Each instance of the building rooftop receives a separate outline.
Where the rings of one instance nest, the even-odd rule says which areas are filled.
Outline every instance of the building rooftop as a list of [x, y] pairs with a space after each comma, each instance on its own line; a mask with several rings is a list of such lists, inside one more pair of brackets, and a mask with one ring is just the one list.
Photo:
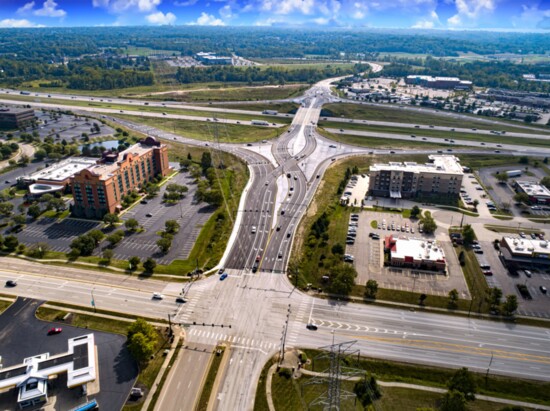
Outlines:
[[508, 237], [503, 237], [503, 239], [506, 243], [508, 247], [514, 255], [519, 256], [527, 257], [531, 257], [535, 254], [543, 254], [547, 255], [550, 254], [550, 250], [548, 241], [544, 240], [540, 240], [524, 238]]
[[98, 163], [91, 166], [87, 167], [90, 172], [101, 177], [102, 179], [106, 179], [112, 177], [113, 173], [119, 168], [119, 164], [129, 153], [133, 156], [138, 157], [144, 154], [153, 148], [152, 146], [141, 143], [138, 143], [134, 145], [119, 153], [118, 153], [116, 161], [112, 162]]
[[30, 181], [46, 180], [48, 181], [61, 183], [62, 182], [84, 169], [96, 164], [97, 160], [98, 159], [85, 157], [72, 157], [61, 161], [27, 176], [22, 177], [23, 180]]
[[370, 167], [370, 171], [393, 170], [391, 171], [413, 172], [418, 173], [422, 172], [463, 175], [463, 169], [458, 158], [452, 155], [430, 155], [429, 158], [432, 162], [431, 163], [419, 164], [415, 162], [391, 162], [387, 164], [375, 164]]
[[408, 257], [415, 260], [434, 261], [438, 261], [445, 262], [445, 256], [442, 249], [436, 241], [427, 241], [423, 239], [400, 237], [398, 238], [394, 238], [395, 244], [391, 250], [392, 259], [393, 257], [405, 260]]
[[3, 106], [4, 107], [0, 107], [0, 114], [5, 113], [19, 113], [31, 111], [35, 111], [33, 109], [29, 108], [8, 107], [7, 107]]
[[550, 197], [550, 190], [543, 185], [536, 183], [528, 181], [516, 181], [516, 183], [524, 192], [530, 196], [537, 197]]

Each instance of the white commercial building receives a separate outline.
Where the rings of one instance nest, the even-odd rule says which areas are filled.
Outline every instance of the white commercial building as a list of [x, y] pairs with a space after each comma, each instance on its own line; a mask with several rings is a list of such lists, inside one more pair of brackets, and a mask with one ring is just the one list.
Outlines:
[[550, 190], [544, 185], [529, 181], [515, 181], [515, 188], [518, 193], [526, 193], [529, 197], [529, 202], [532, 204], [550, 204]]
[[34, 183], [39, 183], [65, 186], [70, 183], [70, 178], [77, 173], [84, 169], [94, 165], [97, 163], [98, 159], [86, 157], [71, 157], [53, 164], [27, 176], [22, 177], [19, 179], [29, 184]]
[[424, 239], [401, 237], [395, 238], [391, 235], [385, 238], [385, 249], [389, 254], [389, 262], [391, 266], [402, 266], [420, 269], [446, 271], [446, 262], [444, 252], [438, 242], [434, 240], [428, 241]]

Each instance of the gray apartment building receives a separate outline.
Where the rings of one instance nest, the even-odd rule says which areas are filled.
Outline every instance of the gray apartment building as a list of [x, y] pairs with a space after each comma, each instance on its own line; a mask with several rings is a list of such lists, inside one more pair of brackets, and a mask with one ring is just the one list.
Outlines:
[[413, 162], [391, 162], [387, 164], [375, 164], [370, 167], [368, 195], [395, 198], [414, 198], [420, 195], [442, 195], [454, 197], [459, 195], [463, 177], [463, 170], [458, 158], [452, 155], [429, 155], [430, 163], [420, 164]]

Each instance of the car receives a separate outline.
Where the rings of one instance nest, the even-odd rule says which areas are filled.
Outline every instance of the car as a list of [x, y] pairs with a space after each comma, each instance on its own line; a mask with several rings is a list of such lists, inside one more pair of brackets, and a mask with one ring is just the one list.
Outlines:
[[166, 115], [165, 111], [164, 113], [163, 111], [162, 115]]
[[500, 150], [494, 150], [495, 153], [500, 153]]
[[291, 237], [291, 232], [287, 232], [287, 236], [286, 234], [287, 238], [289, 238]]
[[284, 215], [285, 214], [285, 210], [281, 210], [281, 215]]
[[479, 254], [484, 254], [483, 250], [480, 248], [476, 249], [474, 249], [474, 253]]
[[255, 234], [257, 232], [257, 228], [256, 226], [252, 226], [251, 231], [252, 234]]
[[309, 330], [316, 330], [319, 328], [314, 324], [310, 323], [306, 325], [306, 328]]
[[225, 268], [223, 267], [218, 270], [218, 274], [221, 275], [225, 270]]
[[498, 144], [497, 143], [496, 147], [502, 147], [502, 145]]
[[525, 275], [529, 278], [533, 277], [532, 276], [532, 272], [528, 270], [524, 270]]
[[58, 334], [62, 332], [62, 328], [60, 327], [54, 327], [49, 329], [47, 334], [49, 335], [53, 335]]
[[147, 217], [151, 217], [154, 216], [150, 213], [147, 213], [146, 216]]
[[540, 286], [539, 288], [540, 290], [543, 294], [547, 294], [547, 288], [544, 286]]
[[416, 135], [412, 134], [411, 135], [410, 137], [412, 138], [416, 138]]
[[164, 299], [164, 297], [161, 293], [157, 292], [154, 292], [152, 296], [152, 299], [160, 300]]
[[526, 238], [526, 234], [524, 232], [520, 232], [519, 234], [521, 238]]
[[344, 132], [344, 130], [342, 129], [340, 129], [340, 132]]
[[488, 276], [492, 276], [493, 275], [492, 271], [488, 270], [484, 270], [482, 271], [484, 275]]
[[333, 144], [329, 145], [329, 148], [337, 148], [337, 146]]
[[136, 398], [140, 398], [144, 396], [143, 392], [141, 388], [133, 387], [130, 392], [130, 396]]
[[355, 241], [352, 239], [347, 239], [346, 242], [347, 245], [354, 245]]
[[220, 282], [221, 281], [225, 280], [228, 276], [228, 274], [227, 273], [223, 273], [220, 277], [219, 280], [220, 278]]
[[425, 141], [428, 139], [424, 137], [421, 139]]
[[542, 207], [538, 206], [534, 205], [536, 206], [531, 206], [531, 209], [534, 210], [542, 210]]
[[416, 128], [420, 128], [420, 126], [418, 125], [413, 126]]
[[276, 231], [280, 231], [281, 227], [281, 225], [279, 225], [276, 227]]
[[269, 181], [266, 181], [265, 184], [265, 186], [268, 186], [269, 185]]
[[278, 255], [279, 256], [276, 258], [281, 259], [283, 258], [283, 256], [282, 252], [279, 252]]
[[148, 204], [148, 201], [146, 200], [141, 200], [140, 203], [143, 204]]
[[176, 303], [186, 303], [187, 301], [184, 297], [180, 296], [179, 295], [176, 299]]
[[343, 261], [346, 262], [354, 262], [354, 260], [353, 256], [344, 256], [344, 257]]
[[253, 144], [251, 143], [247, 143], [248, 148], [249, 147], [253, 146]]
[[536, 239], [537, 237], [535, 233], [531, 233], [531, 237], [532, 239]]
[[296, 174], [294, 176], [294, 180], [297, 180], [298, 178]]
[[380, 238], [381, 237], [377, 234], [373, 234], [373, 236], [371, 238], [374, 240], [379, 240]]
[[294, 190], [294, 187], [290, 187], [289, 190], [292, 191]]
[[6, 287], [13, 287], [17, 286], [17, 282], [14, 280], [7, 280], [5, 284]]

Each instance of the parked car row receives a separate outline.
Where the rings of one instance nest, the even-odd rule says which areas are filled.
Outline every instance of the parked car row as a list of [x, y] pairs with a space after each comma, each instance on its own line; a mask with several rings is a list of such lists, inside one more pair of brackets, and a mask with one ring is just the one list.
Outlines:
[[[382, 223], [378, 223], [377, 228], [379, 229], [391, 231], [398, 231], [410, 233], [415, 233], [415, 231], [414, 227], [407, 222], [403, 224], [396, 223], [392, 220], [391, 222], [387, 223], [386, 224], [386, 219], [382, 219]], [[419, 230], [419, 232], [423, 232], [420, 229]]]
[[348, 225], [348, 230], [346, 240], [346, 244], [349, 245], [354, 245], [358, 227], [359, 215], [357, 214], [352, 214], [350, 217], [350, 221]]

